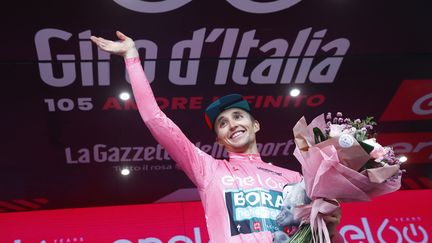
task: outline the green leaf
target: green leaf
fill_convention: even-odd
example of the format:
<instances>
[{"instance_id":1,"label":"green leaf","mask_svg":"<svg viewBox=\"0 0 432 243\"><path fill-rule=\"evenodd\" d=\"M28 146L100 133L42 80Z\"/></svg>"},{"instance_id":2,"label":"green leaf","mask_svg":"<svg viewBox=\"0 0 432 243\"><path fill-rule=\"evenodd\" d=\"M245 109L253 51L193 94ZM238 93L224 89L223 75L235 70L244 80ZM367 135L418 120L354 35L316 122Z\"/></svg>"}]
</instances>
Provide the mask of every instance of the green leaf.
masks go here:
<instances>
[{"instance_id":1,"label":"green leaf","mask_svg":"<svg viewBox=\"0 0 432 243\"><path fill-rule=\"evenodd\" d=\"M323 133L318 127L314 127L313 130L315 140L315 144L317 144L326 140L327 139Z\"/></svg>"},{"instance_id":2,"label":"green leaf","mask_svg":"<svg viewBox=\"0 0 432 243\"><path fill-rule=\"evenodd\" d=\"M358 141L362 148L369 154L373 151L374 147L361 141Z\"/></svg>"}]
</instances>

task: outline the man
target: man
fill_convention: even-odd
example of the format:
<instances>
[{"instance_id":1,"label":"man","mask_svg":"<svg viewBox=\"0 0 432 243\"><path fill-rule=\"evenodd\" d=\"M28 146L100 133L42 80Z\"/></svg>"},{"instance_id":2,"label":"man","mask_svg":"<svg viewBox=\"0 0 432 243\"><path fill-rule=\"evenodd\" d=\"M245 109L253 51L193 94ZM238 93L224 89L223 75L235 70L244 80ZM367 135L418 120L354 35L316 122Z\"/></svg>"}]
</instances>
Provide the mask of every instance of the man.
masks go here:
<instances>
[{"instance_id":1,"label":"man","mask_svg":"<svg viewBox=\"0 0 432 243\"><path fill-rule=\"evenodd\" d=\"M282 189L287 184L302 181L299 173L274 166L262 161L258 152L255 135L260 129L259 122L253 118L249 105L240 95L235 94L222 97L210 105L206 110L206 121L208 125L216 134L216 139L229 153L229 160L223 160L215 159L202 151L189 141L181 131L159 108L146 78L140 62L138 52L132 39L117 31L116 33L120 41L116 42L92 36L91 40L103 50L124 57L132 88L139 111L142 118L156 140L161 144L197 187L205 210L208 231L211 241L215 243L234 242L272 242L272 233L280 229L274 221L280 211L282 200ZM334 226L339 223L340 212L325 217L332 235L335 230Z\"/></svg>"}]
</instances>

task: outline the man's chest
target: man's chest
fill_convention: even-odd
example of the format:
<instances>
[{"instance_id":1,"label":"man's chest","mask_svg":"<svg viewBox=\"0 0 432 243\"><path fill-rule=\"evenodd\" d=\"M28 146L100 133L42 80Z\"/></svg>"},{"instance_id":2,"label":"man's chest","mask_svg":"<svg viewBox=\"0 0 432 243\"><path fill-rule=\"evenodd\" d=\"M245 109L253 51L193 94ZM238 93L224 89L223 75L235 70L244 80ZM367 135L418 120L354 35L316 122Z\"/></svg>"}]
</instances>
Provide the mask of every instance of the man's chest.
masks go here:
<instances>
[{"instance_id":1,"label":"man's chest","mask_svg":"<svg viewBox=\"0 0 432 243\"><path fill-rule=\"evenodd\" d=\"M223 191L225 191L228 189L238 189L247 190L259 188L266 190L282 191L284 187L287 183L290 183L280 172L263 167L259 165L232 165L230 164L224 167L223 167L216 171L215 178L213 181L214 187L218 188Z\"/></svg>"}]
</instances>

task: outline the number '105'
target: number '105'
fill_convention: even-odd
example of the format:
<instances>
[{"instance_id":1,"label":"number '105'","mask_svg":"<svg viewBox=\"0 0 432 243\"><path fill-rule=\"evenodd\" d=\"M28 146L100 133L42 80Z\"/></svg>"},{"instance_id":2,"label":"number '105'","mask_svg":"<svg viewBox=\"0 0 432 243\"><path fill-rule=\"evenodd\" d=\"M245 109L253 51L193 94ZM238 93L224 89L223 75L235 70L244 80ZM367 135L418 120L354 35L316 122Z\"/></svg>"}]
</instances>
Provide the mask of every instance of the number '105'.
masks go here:
<instances>
[{"instance_id":1,"label":"number '105'","mask_svg":"<svg viewBox=\"0 0 432 243\"><path fill-rule=\"evenodd\" d=\"M93 107L92 98L87 97L85 98L76 98L76 101L75 99L63 98L57 100L53 99L44 99L44 101L48 106L48 110L49 112L62 111L71 111L75 109L77 109L83 111L88 111L92 109Z\"/></svg>"}]
</instances>

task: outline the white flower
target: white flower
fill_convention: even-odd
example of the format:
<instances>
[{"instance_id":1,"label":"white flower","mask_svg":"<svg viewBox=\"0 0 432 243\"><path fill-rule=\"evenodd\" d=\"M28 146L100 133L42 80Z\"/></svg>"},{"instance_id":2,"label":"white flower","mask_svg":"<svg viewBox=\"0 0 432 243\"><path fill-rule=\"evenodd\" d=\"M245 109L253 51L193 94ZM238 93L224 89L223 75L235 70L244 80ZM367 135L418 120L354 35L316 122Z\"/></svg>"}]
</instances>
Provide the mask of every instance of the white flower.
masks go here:
<instances>
[{"instance_id":1,"label":"white flower","mask_svg":"<svg viewBox=\"0 0 432 243\"><path fill-rule=\"evenodd\" d=\"M380 162L383 158L384 155L387 154L389 148L388 147L384 147L378 143L377 143L375 138L371 138L371 139L364 140L363 142L369 145L374 147L370 154L375 160L375 161Z\"/></svg>"},{"instance_id":2,"label":"white flower","mask_svg":"<svg viewBox=\"0 0 432 243\"><path fill-rule=\"evenodd\" d=\"M345 125L332 124L330 125L330 129L329 136L332 137L337 137L341 135L345 127Z\"/></svg>"},{"instance_id":3,"label":"white flower","mask_svg":"<svg viewBox=\"0 0 432 243\"><path fill-rule=\"evenodd\" d=\"M353 136L356 131L355 127L349 128L348 129L346 124L332 124L328 127L330 128L329 136L332 137L338 137L342 135L343 134L348 134Z\"/></svg>"}]
</instances>

